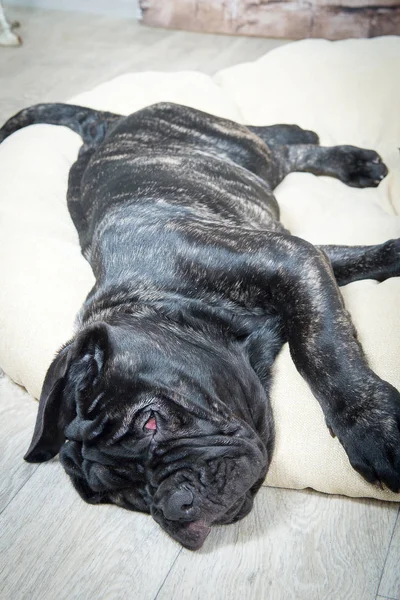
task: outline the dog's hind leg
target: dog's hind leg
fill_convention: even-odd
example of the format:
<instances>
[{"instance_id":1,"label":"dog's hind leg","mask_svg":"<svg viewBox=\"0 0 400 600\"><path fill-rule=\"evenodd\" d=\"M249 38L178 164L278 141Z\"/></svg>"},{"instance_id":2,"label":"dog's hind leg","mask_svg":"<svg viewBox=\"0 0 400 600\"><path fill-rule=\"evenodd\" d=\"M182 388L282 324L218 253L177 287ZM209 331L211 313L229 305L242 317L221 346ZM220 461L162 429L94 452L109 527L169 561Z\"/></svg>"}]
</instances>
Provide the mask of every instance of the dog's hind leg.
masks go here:
<instances>
[{"instance_id":1,"label":"dog's hind leg","mask_svg":"<svg viewBox=\"0 0 400 600\"><path fill-rule=\"evenodd\" d=\"M319 140L318 135L312 131L303 129L297 125L279 124L280 125L264 126L247 126L248 129L259 137L270 147L277 146L295 145L298 144L319 145Z\"/></svg>"},{"instance_id":2,"label":"dog's hind leg","mask_svg":"<svg viewBox=\"0 0 400 600\"><path fill-rule=\"evenodd\" d=\"M373 279L381 282L389 278L400 276L400 239L393 239L378 245L366 246L338 246L332 245L322 246L318 246L329 258L338 285L342 286L357 280L368 279Z\"/></svg>"},{"instance_id":3,"label":"dog's hind leg","mask_svg":"<svg viewBox=\"0 0 400 600\"><path fill-rule=\"evenodd\" d=\"M279 162L281 178L291 172L306 172L314 174L335 177L350 186L362 188L367 187L377 187L388 172L387 168L376 151L346 145L327 147L306 144L304 145L290 145L273 148L274 156Z\"/></svg>"}]
</instances>

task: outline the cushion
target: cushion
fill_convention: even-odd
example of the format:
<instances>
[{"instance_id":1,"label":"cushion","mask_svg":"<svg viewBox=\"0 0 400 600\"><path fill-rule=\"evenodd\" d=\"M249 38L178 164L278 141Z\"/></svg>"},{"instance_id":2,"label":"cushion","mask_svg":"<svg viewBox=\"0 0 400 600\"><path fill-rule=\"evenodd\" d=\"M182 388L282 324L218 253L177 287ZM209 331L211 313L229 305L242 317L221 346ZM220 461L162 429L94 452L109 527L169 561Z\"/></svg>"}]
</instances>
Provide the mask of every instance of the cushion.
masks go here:
<instances>
[{"instance_id":1,"label":"cushion","mask_svg":"<svg viewBox=\"0 0 400 600\"><path fill-rule=\"evenodd\" d=\"M391 170L378 189L355 190L331 178L302 174L290 174L276 191L284 223L292 232L314 243L351 244L375 244L400 235L400 168L398 147L400 143L400 38L387 37L370 40L348 40L340 42L313 40L298 42L276 49L254 62L231 67L211 77L196 72L126 74L72 99L73 103L126 114L158 101L175 101L248 124L296 123L303 127L315 130L325 145L345 143L377 149ZM73 335L75 315L94 282L90 267L80 253L77 234L69 217L65 199L68 173L81 145L81 139L68 129L36 124L15 134L0 145L0 235L2 246L0 259L0 365L10 377L37 398L47 369L58 348ZM276 450L266 484L291 488L312 488L324 492L399 501L400 496L367 484L352 468L338 440L329 436L319 404L295 369L285 345L275 365L272 397L277 429ZM371 365L378 374L400 389L400 277L383 282L361 281L342 288L346 305L352 316Z\"/></svg>"}]
</instances>

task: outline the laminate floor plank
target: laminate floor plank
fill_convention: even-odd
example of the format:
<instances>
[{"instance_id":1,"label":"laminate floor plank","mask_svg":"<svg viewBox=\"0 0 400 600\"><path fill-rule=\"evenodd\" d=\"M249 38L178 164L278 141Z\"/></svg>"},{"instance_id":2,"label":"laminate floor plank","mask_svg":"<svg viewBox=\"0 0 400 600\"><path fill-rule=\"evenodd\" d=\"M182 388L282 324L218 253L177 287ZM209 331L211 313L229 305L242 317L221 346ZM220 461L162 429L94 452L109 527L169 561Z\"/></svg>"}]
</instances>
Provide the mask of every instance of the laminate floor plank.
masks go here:
<instances>
[{"instance_id":1,"label":"laminate floor plank","mask_svg":"<svg viewBox=\"0 0 400 600\"><path fill-rule=\"evenodd\" d=\"M0 375L0 514L33 474L38 465L30 465L24 461L23 457L29 446L36 417L37 403L23 390L13 383L6 377Z\"/></svg>"},{"instance_id":2,"label":"laminate floor plank","mask_svg":"<svg viewBox=\"0 0 400 600\"><path fill-rule=\"evenodd\" d=\"M167 574L180 550L179 546L167 537L149 516L131 512L109 505L92 506L83 502L72 487L58 461L54 460L40 466L0 516L0 600L50 600L129 599L152 600Z\"/></svg>"},{"instance_id":3,"label":"laminate floor plank","mask_svg":"<svg viewBox=\"0 0 400 600\"><path fill-rule=\"evenodd\" d=\"M193 560L193 553L182 551L157 596L157 600L167 600L180 597L195 600L249 600L260 599L287 600L291 598L298 600L375 600L382 571L398 510L397 506L369 500L359 501L307 492L262 488L257 497L254 510L245 520L232 526L216 528Z\"/></svg>"},{"instance_id":4,"label":"laminate floor plank","mask_svg":"<svg viewBox=\"0 0 400 600\"><path fill-rule=\"evenodd\" d=\"M390 546L379 589L379 594L396 600L400 600L400 511L399 513Z\"/></svg>"}]
</instances>

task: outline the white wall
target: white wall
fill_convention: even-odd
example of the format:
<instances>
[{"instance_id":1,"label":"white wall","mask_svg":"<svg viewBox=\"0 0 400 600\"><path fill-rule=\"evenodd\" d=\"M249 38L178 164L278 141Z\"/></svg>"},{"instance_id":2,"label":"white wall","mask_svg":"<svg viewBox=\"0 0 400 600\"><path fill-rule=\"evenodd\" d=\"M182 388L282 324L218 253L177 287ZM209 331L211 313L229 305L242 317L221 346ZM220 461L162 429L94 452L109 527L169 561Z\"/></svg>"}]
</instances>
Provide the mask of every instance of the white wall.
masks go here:
<instances>
[{"instance_id":1,"label":"white wall","mask_svg":"<svg viewBox=\"0 0 400 600\"><path fill-rule=\"evenodd\" d=\"M15 5L31 7L83 12L125 17L140 18L139 0L5 0L5 5Z\"/></svg>"}]
</instances>

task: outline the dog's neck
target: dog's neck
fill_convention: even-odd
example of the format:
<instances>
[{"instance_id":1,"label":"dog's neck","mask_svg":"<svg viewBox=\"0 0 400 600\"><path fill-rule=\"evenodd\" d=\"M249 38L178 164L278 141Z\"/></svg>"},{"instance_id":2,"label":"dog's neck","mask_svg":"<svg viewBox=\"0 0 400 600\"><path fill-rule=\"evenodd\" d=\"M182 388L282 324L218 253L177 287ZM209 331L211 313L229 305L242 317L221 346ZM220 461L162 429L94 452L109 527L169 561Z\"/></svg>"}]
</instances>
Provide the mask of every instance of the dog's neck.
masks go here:
<instances>
[{"instance_id":1,"label":"dog's neck","mask_svg":"<svg viewBox=\"0 0 400 600\"><path fill-rule=\"evenodd\" d=\"M157 298L152 294L147 297L142 294L125 298L122 302L118 293L111 293L98 290L90 294L77 317L77 327L85 326L95 321L117 322L130 317L141 317L146 315L153 314L158 318L197 330L204 330L205 327L221 335L242 340L264 325L266 320L265 314L260 314L235 306L229 307L217 306L196 299L184 298L180 295L160 293Z\"/></svg>"}]
</instances>

